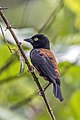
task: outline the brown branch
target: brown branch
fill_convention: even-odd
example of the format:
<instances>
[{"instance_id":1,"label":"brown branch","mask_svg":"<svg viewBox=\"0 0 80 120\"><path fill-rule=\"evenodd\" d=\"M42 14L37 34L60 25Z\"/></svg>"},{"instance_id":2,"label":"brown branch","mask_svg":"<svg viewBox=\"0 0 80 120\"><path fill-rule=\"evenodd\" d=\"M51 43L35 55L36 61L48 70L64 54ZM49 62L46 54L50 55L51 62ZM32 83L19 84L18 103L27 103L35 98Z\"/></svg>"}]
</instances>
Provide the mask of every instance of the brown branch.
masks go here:
<instances>
[{"instance_id":1,"label":"brown branch","mask_svg":"<svg viewBox=\"0 0 80 120\"><path fill-rule=\"evenodd\" d=\"M1 24L0 26L3 38L7 46L11 53L12 53L12 50L8 44L8 42L5 38L5 37Z\"/></svg>"},{"instance_id":2,"label":"brown branch","mask_svg":"<svg viewBox=\"0 0 80 120\"><path fill-rule=\"evenodd\" d=\"M34 80L38 87L41 92L43 91L42 87L39 82L38 79L35 74L32 70L32 68L29 62L28 61L28 60L24 52L22 46L21 48L21 44L15 34L12 28L11 27L10 23L9 22L3 12L1 8L0 10L0 15L5 23L7 27L7 30L8 28L10 32L13 37L20 52L23 57L28 68L31 72L31 76L32 75ZM45 103L49 114L52 120L55 120L55 117L52 110L51 109L47 100L44 92L43 93L42 97Z\"/></svg>"},{"instance_id":3,"label":"brown branch","mask_svg":"<svg viewBox=\"0 0 80 120\"><path fill-rule=\"evenodd\" d=\"M7 7L0 7L0 11L1 10L9 9Z\"/></svg>"}]
</instances>

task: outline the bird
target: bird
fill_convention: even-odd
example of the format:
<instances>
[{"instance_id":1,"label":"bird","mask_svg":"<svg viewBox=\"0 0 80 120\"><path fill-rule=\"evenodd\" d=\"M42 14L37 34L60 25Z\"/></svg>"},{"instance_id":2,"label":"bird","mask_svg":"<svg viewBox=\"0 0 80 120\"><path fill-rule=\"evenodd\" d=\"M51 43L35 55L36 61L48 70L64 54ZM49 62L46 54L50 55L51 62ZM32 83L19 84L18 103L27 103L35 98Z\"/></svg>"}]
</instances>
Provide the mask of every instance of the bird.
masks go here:
<instances>
[{"instance_id":1,"label":"bird","mask_svg":"<svg viewBox=\"0 0 80 120\"><path fill-rule=\"evenodd\" d=\"M45 80L49 81L49 83L53 85L53 90L54 96L62 102L64 99L62 95L61 89L60 86L60 73L57 63L55 56L51 50L50 49L50 43L49 39L46 35L39 33L37 34L36 34L29 38L24 39L24 41L29 42L33 47L33 48L30 52L30 58L32 63L34 67L38 72L40 76L42 76Z\"/></svg>"}]
</instances>

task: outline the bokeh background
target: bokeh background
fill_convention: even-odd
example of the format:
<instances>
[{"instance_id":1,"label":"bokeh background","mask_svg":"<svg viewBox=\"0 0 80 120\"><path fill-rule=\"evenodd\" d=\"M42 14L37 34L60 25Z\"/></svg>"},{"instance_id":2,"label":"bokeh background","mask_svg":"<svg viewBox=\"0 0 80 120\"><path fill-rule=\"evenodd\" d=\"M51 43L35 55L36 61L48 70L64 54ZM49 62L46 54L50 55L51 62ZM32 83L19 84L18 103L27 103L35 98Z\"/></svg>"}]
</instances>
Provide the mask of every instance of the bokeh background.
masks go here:
<instances>
[{"instance_id":1,"label":"bokeh background","mask_svg":"<svg viewBox=\"0 0 80 120\"><path fill-rule=\"evenodd\" d=\"M57 120L80 120L80 0L0 0L0 6L4 6L9 8L3 12L5 13L5 14L13 27L16 34L20 41L22 42L25 53L29 60L30 61L29 57L29 53L32 47L30 44L24 42L23 39L31 36L37 33L42 33L46 35L47 35L51 42L51 48L55 55L57 59L61 75L61 86L64 98L64 102L62 103L54 97L53 93L52 92L52 86L49 87L46 91L46 95L51 106L54 112L55 116ZM17 49L17 48L13 39L11 35L8 30L5 31L6 27L2 19L0 17L0 25L1 25L5 35L5 39L8 41L9 46L13 49L15 49L12 54L10 52L6 44L2 35L1 30L0 31L0 120L48 120L50 119L45 106L44 102L41 97L37 94L38 90L37 86L36 86L31 75L27 70L27 68L25 64L24 67L24 72L19 72L23 70L22 69L21 65L22 65L24 61L20 57L19 53L16 53ZM35 72L41 84L44 86L47 82L45 81Z\"/></svg>"}]
</instances>

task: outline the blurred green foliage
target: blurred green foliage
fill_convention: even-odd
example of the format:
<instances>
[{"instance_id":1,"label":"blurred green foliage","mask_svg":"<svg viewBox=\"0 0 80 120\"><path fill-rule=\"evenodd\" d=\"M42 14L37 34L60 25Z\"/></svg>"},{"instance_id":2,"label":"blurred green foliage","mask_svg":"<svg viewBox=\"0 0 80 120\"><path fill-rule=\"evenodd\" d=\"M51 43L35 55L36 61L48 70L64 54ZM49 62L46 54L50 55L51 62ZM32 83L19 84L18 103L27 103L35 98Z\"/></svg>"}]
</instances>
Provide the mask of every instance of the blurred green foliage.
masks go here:
<instances>
[{"instance_id":1,"label":"blurred green foliage","mask_svg":"<svg viewBox=\"0 0 80 120\"><path fill-rule=\"evenodd\" d=\"M8 10L5 10L4 12L11 24L16 28L18 28L19 29L15 30L16 34L23 44L23 47L27 56L28 57L29 52L31 48L31 46L30 45L25 43L22 39L26 37L31 36L36 33L40 32L45 34L50 38L51 42L51 48L54 52L57 58L59 63L59 67L61 74L61 85L64 97L64 101L65 102L61 103L53 96L51 85L46 91L46 95L53 110L55 114L57 120L80 120L80 82L80 55L79 51L80 51L80 1L78 0L63 0L65 1L59 0L16 0L12 1L10 0L4 1L6 0L0 0L0 5L8 7ZM16 53L14 50L12 54L11 54L4 41L0 30L0 108L0 119L3 120L10 120L14 115L14 119L17 120L21 118L21 120L25 120L25 118L28 120L49 120L49 117L45 106L43 101L39 95L37 93L38 90L37 87L32 79L32 77L28 71L25 64L24 73L20 74L19 75L20 67L20 62L19 53ZM0 17L0 24L1 24L3 29L4 29L5 36L9 43L10 47L17 50L16 46L9 32L5 30L6 26L3 23L2 19ZM65 58L65 55L68 55L70 51L69 50L70 47L74 47L73 48L76 52L72 56L72 52L68 58L73 57L71 58L76 60L75 61L71 61ZM36 73L39 79L41 84L43 85L47 82ZM3 116L1 116L1 113L6 114ZM79 48L79 49L75 49L75 46ZM13 111L17 114L14 114L12 110L15 110ZM76 53L77 57L75 57L75 55Z\"/></svg>"}]
</instances>

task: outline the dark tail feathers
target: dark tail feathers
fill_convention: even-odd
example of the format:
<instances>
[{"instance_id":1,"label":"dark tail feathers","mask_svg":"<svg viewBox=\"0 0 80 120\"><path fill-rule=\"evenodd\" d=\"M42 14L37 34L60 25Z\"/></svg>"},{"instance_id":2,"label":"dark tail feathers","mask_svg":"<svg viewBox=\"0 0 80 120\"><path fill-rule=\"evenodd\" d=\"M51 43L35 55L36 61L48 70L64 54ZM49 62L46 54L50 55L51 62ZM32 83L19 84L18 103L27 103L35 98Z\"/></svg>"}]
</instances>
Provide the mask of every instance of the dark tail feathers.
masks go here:
<instances>
[{"instance_id":1,"label":"dark tail feathers","mask_svg":"<svg viewBox=\"0 0 80 120\"><path fill-rule=\"evenodd\" d=\"M54 85L53 83L53 92L56 98L57 98L62 102L64 100L61 92L60 86L57 84Z\"/></svg>"}]
</instances>

